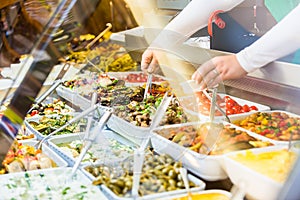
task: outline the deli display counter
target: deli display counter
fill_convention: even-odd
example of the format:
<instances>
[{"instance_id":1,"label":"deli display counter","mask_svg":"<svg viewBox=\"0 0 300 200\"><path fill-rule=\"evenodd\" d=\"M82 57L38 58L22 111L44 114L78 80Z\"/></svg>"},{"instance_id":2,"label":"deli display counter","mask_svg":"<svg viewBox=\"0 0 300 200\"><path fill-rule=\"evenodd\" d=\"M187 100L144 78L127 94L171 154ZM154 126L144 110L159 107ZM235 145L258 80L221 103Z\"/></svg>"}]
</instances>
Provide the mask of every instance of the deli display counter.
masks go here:
<instances>
[{"instance_id":1,"label":"deli display counter","mask_svg":"<svg viewBox=\"0 0 300 200\"><path fill-rule=\"evenodd\" d=\"M5 84L1 90L1 152L8 146L7 153L2 154L0 169L0 199L173 199L296 199L300 197L297 193L298 161L300 130L300 113L298 100L300 96L299 80L296 76L300 70L300 65L276 61L241 79L225 81L215 90L208 89L201 91L197 90L189 80L192 72L199 66L210 58L227 53L184 43L174 52L166 52L170 67L161 61L160 70L152 75L152 79L148 91L149 76L141 71L140 63L142 54L148 45L145 38L143 27L138 26L123 30L113 31L119 18L105 22L105 26L96 34L88 31L97 29L88 29L99 13L90 14L84 13L85 20L79 20L78 9L85 2L67 1L46 1L50 4L57 5L52 8L62 24L58 23L56 29L45 26L46 34L41 33L43 40L37 40L32 49L48 52L48 45L55 52L43 54L32 51L22 56L19 63L13 63L2 69L0 83ZM68 28L68 39L56 42L64 28ZM72 19L77 25L71 27L63 23L64 19ZM99 12L101 2L93 1L95 12ZM125 21L132 25L132 14ZM71 18L66 10L74 11ZM93 18L92 22L85 24L89 17ZM18 0L10 3L18 7ZM7 134L15 140L7 140ZM91 7L88 12L94 13ZM112 10L114 5L108 4Z\"/></svg>"}]
</instances>

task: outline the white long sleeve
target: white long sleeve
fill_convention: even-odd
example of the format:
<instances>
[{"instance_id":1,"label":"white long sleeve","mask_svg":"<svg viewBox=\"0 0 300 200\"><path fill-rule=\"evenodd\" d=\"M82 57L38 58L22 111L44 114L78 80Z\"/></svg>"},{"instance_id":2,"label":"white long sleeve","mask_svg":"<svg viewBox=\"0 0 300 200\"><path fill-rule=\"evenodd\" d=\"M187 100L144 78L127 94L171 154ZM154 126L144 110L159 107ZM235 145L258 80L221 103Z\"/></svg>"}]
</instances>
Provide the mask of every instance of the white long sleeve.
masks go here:
<instances>
[{"instance_id":1,"label":"white long sleeve","mask_svg":"<svg viewBox=\"0 0 300 200\"><path fill-rule=\"evenodd\" d=\"M242 67L248 72L251 72L269 63L287 55L295 51L300 48L300 26L298 21L300 18L300 4L294 9L284 18L276 25L264 35L254 43L237 54L237 58Z\"/></svg>"},{"instance_id":2,"label":"white long sleeve","mask_svg":"<svg viewBox=\"0 0 300 200\"><path fill-rule=\"evenodd\" d=\"M221 10L228 11L230 10L245 0L193 0L183 9L181 13L170 22L157 37L154 42L154 44L161 44L158 46L168 46L168 43L179 43L184 41L194 33L198 30L206 26L209 18L212 13L217 10Z\"/></svg>"}]
</instances>

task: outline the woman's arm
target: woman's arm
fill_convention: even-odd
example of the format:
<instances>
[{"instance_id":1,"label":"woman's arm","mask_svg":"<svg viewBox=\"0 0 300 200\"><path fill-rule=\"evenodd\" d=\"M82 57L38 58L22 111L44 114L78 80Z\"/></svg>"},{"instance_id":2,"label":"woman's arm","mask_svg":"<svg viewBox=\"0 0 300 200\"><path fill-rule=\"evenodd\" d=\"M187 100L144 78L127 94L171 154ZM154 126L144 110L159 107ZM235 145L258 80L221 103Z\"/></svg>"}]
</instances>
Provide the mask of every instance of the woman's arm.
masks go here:
<instances>
[{"instance_id":1,"label":"woman's arm","mask_svg":"<svg viewBox=\"0 0 300 200\"><path fill-rule=\"evenodd\" d=\"M294 9L284 18L276 25L264 35L254 43L237 54L237 59L240 64L246 72L251 72L271 62L287 55L295 51L300 48L300 26L298 21L300 18L300 4Z\"/></svg>"},{"instance_id":2,"label":"woman's arm","mask_svg":"<svg viewBox=\"0 0 300 200\"><path fill-rule=\"evenodd\" d=\"M230 10L245 0L193 0L183 9L181 13L177 16L168 24L166 26L154 41L154 44L159 44L160 47L163 47L165 43L167 47L169 43L173 43L180 44L180 42L183 42L198 30L206 26L209 18L212 13L217 10L222 10L226 11Z\"/></svg>"}]
</instances>

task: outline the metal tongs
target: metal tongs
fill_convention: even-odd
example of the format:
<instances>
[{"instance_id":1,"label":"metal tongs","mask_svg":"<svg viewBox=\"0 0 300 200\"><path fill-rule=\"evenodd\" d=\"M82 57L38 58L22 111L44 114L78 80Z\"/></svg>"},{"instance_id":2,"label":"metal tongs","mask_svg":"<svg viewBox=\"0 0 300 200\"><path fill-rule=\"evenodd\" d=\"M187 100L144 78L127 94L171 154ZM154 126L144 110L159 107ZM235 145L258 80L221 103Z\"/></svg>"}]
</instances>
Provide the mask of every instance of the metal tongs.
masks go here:
<instances>
[{"instance_id":1,"label":"metal tongs","mask_svg":"<svg viewBox=\"0 0 300 200\"><path fill-rule=\"evenodd\" d=\"M137 199L139 195L138 192L139 187L140 183L140 177L142 172L142 168L145 156L145 149L146 149L148 145L150 140L150 136L148 135L147 137L142 143L139 148L135 150L134 154L133 175L133 180L132 195L134 199ZM168 96L168 92L166 92L158 108L150 126L150 132L151 134L152 130L158 126L166 111L174 95Z\"/></svg>"},{"instance_id":2,"label":"metal tongs","mask_svg":"<svg viewBox=\"0 0 300 200\"><path fill-rule=\"evenodd\" d=\"M73 176L76 172L82 160L86 154L87 152L91 147L93 143L97 138L100 134L104 128L106 124L110 118L112 114L112 109L110 108L108 108L100 119L96 127L94 127L90 134L90 137L86 139L85 138L85 142L80 154L75 163L72 169L71 176L69 177L73 177Z\"/></svg>"},{"instance_id":3,"label":"metal tongs","mask_svg":"<svg viewBox=\"0 0 300 200\"><path fill-rule=\"evenodd\" d=\"M148 95L147 92L148 94L148 89L150 91L149 94L150 92L149 96L151 93L152 79L152 75L153 77L152 73L149 73L147 79L147 81L144 94L143 100L145 101Z\"/></svg>"},{"instance_id":4,"label":"metal tongs","mask_svg":"<svg viewBox=\"0 0 300 200\"><path fill-rule=\"evenodd\" d=\"M220 134L223 129L223 124L221 123L217 123L214 121L215 113L216 102L217 88L213 88L213 92L211 100L211 105L210 109L209 122L203 124L203 126L206 126L207 128L207 133L205 137L205 144L202 146L206 148L206 154L208 154L211 152L215 145Z\"/></svg>"},{"instance_id":5,"label":"metal tongs","mask_svg":"<svg viewBox=\"0 0 300 200\"><path fill-rule=\"evenodd\" d=\"M231 122L229 118L222 108L215 102L213 106L215 106L221 113L226 119L226 121L230 123ZM205 96L212 102L212 97L210 97L210 96L207 91L208 90L204 90L202 91Z\"/></svg>"},{"instance_id":6,"label":"metal tongs","mask_svg":"<svg viewBox=\"0 0 300 200\"><path fill-rule=\"evenodd\" d=\"M39 104L45 100L56 88L62 84L62 80L58 79L60 80L56 80L52 86L48 89L39 97L38 97L34 103L37 104ZM30 113L34 108L33 106L29 109L28 113Z\"/></svg>"},{"instance_id":7,"label":"metal tongs","mask_svg":"<svg viewBox=\"0 0 300 200\"><path fill-rule=\"evenodd\" d=\"M35 146L36 149L40 149L42 144L43 143L47 140L52 136L56 134L64 129L68 126L71 125L71 124L76 122L87 115L91 112L92 112L98 108L98 105L93 105L95 106L92 106L81 113L73 118L69 121L67 122L62 126L49 134L37 143Z\"/></svg>"}]
</instances>

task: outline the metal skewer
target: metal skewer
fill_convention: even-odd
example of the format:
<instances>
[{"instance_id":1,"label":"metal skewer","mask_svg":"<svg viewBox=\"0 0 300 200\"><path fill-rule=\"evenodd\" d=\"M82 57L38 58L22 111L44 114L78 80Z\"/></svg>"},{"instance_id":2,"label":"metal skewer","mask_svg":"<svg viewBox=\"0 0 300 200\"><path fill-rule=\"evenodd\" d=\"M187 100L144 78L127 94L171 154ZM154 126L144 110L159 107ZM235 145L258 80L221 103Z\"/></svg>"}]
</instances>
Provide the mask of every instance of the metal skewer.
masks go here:
<instances>
[{"instance_id":1,"label":"metal skewer","mask_svg":"<svg viewBox=\"0 0 300 200\"><path fill-rule=\"evenodd\" d=\"M143 100L145 101L147 97L148 93L147 95L149 88L150 90L150 94L151 92L152 80L152 76L153 76L151 72L149 75L148 73L148 76L147 83L146 83L144 95Z\"/></svg>"}]
</instances>

